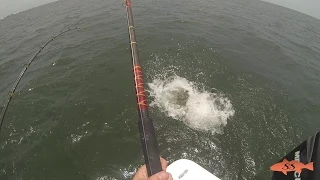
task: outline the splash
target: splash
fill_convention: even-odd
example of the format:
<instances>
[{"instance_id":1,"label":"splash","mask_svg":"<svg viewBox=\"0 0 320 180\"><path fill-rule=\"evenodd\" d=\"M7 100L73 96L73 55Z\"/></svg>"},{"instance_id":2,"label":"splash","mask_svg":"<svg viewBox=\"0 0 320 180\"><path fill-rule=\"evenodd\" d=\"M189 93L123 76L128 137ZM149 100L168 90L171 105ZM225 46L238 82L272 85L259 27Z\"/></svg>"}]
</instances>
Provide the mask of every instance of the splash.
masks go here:
<instances>
[{"instance_id":1,"label":"splash","mask_svg":"<svg viewBox=\"0 0 320 180\"><path fill-rule=\"evenodd\" d=\"M222 133L222 128L227 125L227 119L232 116L233 116L235 112L231 103L229 99L222 94L214 93L203 90L197 87L195 83L191 82L184 78L175 75L168 78L157 78L153 80L153 82L148 84L150 90L150 94L153 99L150 105L152 107L157 107L168 116L172 117L174 119L179 120L183 122L188 126L193 129L201 131L206 131L214 133Z\"/></svg>"}]
</instances>

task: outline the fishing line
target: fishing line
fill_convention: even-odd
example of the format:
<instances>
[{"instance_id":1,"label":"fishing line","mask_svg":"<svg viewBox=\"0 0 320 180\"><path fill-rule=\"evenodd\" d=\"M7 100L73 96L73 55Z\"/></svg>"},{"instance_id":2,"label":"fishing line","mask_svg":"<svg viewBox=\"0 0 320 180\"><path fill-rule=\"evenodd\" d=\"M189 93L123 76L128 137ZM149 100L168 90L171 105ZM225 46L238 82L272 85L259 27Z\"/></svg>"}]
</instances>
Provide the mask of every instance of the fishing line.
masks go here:
<instances>
[{"instance_id":1,"label":"fishing line","mask_svg":"<svg viewBox=\"0 0 320 180\"><path fill-rule=\"evenodd\" d=\"M13 86L9 92L9 94L6 102L5 103L0 116L1 123L0 126L0 131L1 131L5 116L10 103L13 97L17 87L20 81L34 60L38 55L47 45L58 37L62 35L63 34L76 29L80 29L79 27L75 27L73 28L68 28L67 30L63 31L62 31L58 34L54 36L44 44L40 47L40 48L30 60L25 66L18 77Z\"/></svg>"}]
</instances>

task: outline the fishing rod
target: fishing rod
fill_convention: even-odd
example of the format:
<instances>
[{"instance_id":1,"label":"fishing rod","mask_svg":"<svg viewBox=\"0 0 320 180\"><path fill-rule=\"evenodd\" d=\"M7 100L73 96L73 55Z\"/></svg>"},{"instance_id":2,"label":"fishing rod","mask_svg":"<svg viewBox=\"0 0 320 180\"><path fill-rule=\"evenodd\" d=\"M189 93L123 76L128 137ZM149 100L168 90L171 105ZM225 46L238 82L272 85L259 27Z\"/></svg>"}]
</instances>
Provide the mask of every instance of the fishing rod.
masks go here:
<instances>
[{"instance_id":1,"label":"fishing rod","mask_svg":"<svg viewBox=\"0 0 320 180\"><path fill-rule=\"evenodd\" d=\"M133 72L135 88L136 96L138 107L138 111L139 119L138 124L140 136L145 162L147 170L149 176L151 176L161 171L162 171L160 160L159 152L153 122L149 115L148 107L144 85L143 80L142 69L139 62L138 46L137 45L134 26L133 18L133 14L131 6L131 0L126 0L125 3L127 14L128 28L130 44L132 62L133 68Z\"/></svg>"},{"instance_id":2,"label":"fishing rod","mask_svg":"<svg viewBox=\"0 0 320 180\"><path fill-rule=\"evenodd\" d=\"M7 110L15 92L18 85L20 81L26 72L28 68L29 68L31 64L37 56L48 44L61 35L65 33L76 29L81 29L77 27L73 27L75 28L69 28L66 30L61 32L54 36L44 44L40 47L40 48L24 67L19 76L15 82L13 86L9 92L9 94L6 102L5 103L0 116L1 123L0 124L0 131L1 131L4 120Z\"/></svg>"}]
</instances>

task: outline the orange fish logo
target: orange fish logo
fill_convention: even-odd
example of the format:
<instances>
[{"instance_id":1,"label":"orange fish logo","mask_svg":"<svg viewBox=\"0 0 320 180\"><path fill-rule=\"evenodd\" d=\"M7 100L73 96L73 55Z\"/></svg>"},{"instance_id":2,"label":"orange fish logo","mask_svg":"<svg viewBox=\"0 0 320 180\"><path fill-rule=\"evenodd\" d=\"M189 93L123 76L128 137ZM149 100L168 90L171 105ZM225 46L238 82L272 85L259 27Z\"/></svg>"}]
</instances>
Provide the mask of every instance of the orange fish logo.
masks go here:
<instances>
[{"instance_id":1,"label":"orange fish logo","mask_svg":"<svg viewBox=\"0 0 320 180\"><path fill-rule=\"evenodd\" d=\"M271 171L276 171L281 172L286 175L287 175L288 172L294 171L300 173L301 173L302 169L307 169L311 171L313 171L313 162L311 162L307 164L306 165L298 161L293 160L291 161L286 160L288 159L284 159L282 162L272 165L270 168Z\"/></svg>"}]
</instances>

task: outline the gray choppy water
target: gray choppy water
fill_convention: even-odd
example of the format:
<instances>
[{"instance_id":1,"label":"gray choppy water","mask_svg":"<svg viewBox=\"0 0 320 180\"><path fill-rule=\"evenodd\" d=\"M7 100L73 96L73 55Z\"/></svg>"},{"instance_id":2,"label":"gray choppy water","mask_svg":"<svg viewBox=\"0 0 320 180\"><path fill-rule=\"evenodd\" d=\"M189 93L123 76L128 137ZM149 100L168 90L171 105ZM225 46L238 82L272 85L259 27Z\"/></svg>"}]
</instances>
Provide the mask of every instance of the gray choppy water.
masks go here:
<instances>
[{"instance_id":1,"label":"gray choppy water","mask_svg":"<svg viewBox=\"0 0 320 180\"><path fill-rule=\"evenodd\" d=\"M197 162L222 179L270 179L269 167L296 145L319 129L320 55L320 20L296 12L263 2L251 0L183 1L147 1L142 2L134 1L135 22L141 57L152 104L151 113L156 125L161 154L171 162L181 158L188 158ZM64 35L48 45L35 61L21 83L9 109L0 138L0 178L9 180L22 179L130 179L138 166L143 162L137 129L137 119L127 35L125 10L119 1L93 1L67 0L53 3L11 16L0 21L0 103L4 102L7 94L24 65L44 42L59 31L78 25L81 29ZM192 111L188 105L189 99L182 100L182 113L174 116L164 109L167 101L158 100L152 85L168 85L168 77L183 83L184 87L196 90L193 95L209 94L229 100L234 111L226 120L211 113L216 107L208 106L208 111ZM186 115L194 112L202 117L201 122L221 121L217 124L222 131L216 131L217 122L209 129L201 128L203 124L197 124L198 128L193 128L194 119ZM171 91L162 92L166 95L176 97ZM213 116L212 121L207 121L208 114Z\"/></svg>"}]
</instances>

